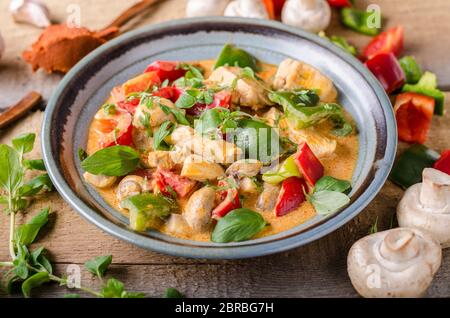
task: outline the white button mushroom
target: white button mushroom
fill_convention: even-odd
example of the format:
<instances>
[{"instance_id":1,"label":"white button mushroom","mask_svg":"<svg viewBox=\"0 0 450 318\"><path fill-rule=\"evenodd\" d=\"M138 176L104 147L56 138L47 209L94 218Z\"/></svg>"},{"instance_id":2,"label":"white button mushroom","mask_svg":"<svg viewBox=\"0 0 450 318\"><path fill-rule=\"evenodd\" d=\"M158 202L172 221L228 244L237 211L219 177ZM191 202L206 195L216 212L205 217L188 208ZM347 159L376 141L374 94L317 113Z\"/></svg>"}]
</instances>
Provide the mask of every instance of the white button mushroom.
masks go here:
<instances>
[{"instance_id":1,"label":"white button mushroom","mask_svg":"<svg viewBox=\"0 0 450 318\"><path fill-rule=\"evenodd\" d=\"M22 23L30 24L36 26L40 28L44 28L48 27L51 23L49 18L50 14L48 8L41 1L37 0L12 0L10 3L9 10L13 17L14 21Z\"/></svg>"},{"instance_id":2,"label":"white button mushroom","mask_svg":"<svg viewBox=\"0 0 450 318\"><path fill-rule=\"evenodd\" d=\"M88 172L85 172L83 175L85 181L98 188L107 188L113 186L117 179L117 177L113 176L95 175Z\"/></svg>"},{"instance_id":3,"label":"white button mushroom","mask_svg":"<svg viewBox=\"0 0 450 318\"><path fill-rule=\"evenodd\" d=\"M441 243L443 247L450 247L450 175L435 169L429 168L423 169L423 182L411 186L405 193L397 208L397 216L400 227L410 227L422 229L427 231L432 235Z\"/></svg>"},{"instance_id":4,"label":"white button mushroom","mask_svg":"<svg viewBox=\"0 0 450 318\"><path fill-rule=\"evenodd\" d=\"M186 6L186 16L189 17L212 16L219 16L223 15L224 11L230 0L188 0Z\"/></svg>"},{"instance_id":5,"label":"white button mushroom","mask_svg":"<svg viewBox=\"0 0 450 318\"><path fill-rule=\"evenodd\" d=\"M132 196L137 195L149 189L147 185L147 180L140 176L134 175L130 175L123 178L120 182L117 188L116 193L117 199L120 201Z\"/></svg>"},{"instance_id":6,"label":"white button mushroom","mask_svg":"<svg viewBox=\"0 0 450 318\"><path fill-rule=\"evenodd\" d=\"M262 1L260 0L234 0L226 7L225 12L225 16L251 18L268 19L269 17L268 13Z\"/></svg>"},{"instance_id":7,"label":"white button mushroom","mask_svg":"<svg viewBox=\"0 0 450 318\"><path fill-rule=\"evenodd\" d=\"M366 297L420 297L425 293L441 264L442 252L439 244L429 233L417 229L405 228L397 228L391 230L380 232L365 237L356 242L351 248L348 255L347 266L349 276L354 287L361 296Z\"/></svg>"},{"instance_id":8,"label":"white button mushroom","mask_svg":"<svg viewBox=\"0 0 450 318\"><path fill-rule=\"evenodd\" d=\"M285 4L282 11L282 22L292 26L300 28L310 32L318 32L326 29L330 23L331 17L331 10L329 4L324 0L288 0Z\"/></svg>"},{"instance_id":9,"label":"white button mushroom","mask_svg":"<svg viewBox=\"0 0 450 318\"><path fill-rule=\"evenodd\" d=\"M215 205L216 192L213 188L209 187L203 187L192 194L184 208L183 215L185 219L188 224L194 231L199 232L203 232L207 231L210 227L212 219L211 217L211 213Z\"/></svg>"}]
</instances>

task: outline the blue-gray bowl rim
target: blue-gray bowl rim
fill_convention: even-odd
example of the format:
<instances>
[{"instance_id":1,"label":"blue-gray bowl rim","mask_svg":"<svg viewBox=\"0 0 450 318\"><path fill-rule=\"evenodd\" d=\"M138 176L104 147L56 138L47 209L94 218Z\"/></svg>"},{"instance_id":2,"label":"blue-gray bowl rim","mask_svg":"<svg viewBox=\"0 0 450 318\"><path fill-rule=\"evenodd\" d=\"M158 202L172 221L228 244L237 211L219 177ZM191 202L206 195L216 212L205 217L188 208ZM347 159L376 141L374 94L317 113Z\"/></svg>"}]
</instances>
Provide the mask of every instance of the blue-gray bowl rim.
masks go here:
<instances>
[{"instance_id":1,"label":"blue-gray bowl rim","mask_svg":"<svg viewBox=\"0 0 450 318\"><path fill-rule=\"evenodd\" d=\"M142 248L174 256L207 259L240 259L267 255L286 251L312 242L338 229L358 215L374 198L381 189L388 177L394 161L397 147L397 129L393 109L389 98L376 78L355 58L330 42L311 33L274 21L267 20L221 17L204 17L198 18L180 19L148 26L124 34L104 44L86 56L67 73L58 85L47 105L44 117L41 134L43 158L50 177L56 189L66 202L83 217L104 231L122 240L126 241ZM176 27L189 26L196 23L200 24L217 23L274 28L306 39L327 48L360 72L373 89L379 100L385 116L387 141L384 154L385 165L379 169L373 180L358 199L330 220L318 225L311 229L283 239L252 245L250 240L248 245L228 247L213 243L209 246L193 247L189 245L176 245L139 234L116 224L102 216L78 197L70 187L59 169L51 148L51 120L57 104L58 96L74 76L91 60L100 54L128 39L153 31Z\"/></svg>"}]
</instances>

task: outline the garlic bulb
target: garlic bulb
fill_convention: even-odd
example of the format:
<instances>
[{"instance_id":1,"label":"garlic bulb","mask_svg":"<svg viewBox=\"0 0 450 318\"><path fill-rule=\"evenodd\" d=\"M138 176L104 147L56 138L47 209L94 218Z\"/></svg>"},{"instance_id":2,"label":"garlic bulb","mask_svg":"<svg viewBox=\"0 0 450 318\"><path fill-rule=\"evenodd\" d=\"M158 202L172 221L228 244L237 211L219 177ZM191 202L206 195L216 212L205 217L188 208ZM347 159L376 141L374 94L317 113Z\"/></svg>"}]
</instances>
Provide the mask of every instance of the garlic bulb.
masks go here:
<instances>
[{"instance_id":1,"label":"garlic bulb","mask_svg":"<svg viewBox=\"0 0 450 318\"><path fill-rule=\"evenodd\" d=\"M37 0L12 0L10 3L9 9L15 21L21 23L25 23L33 25L42 28L48 27L51 23L49 18L50 14L48 8L41 1Z\"/></svg>"},{"instance_id":2,"label":"garlic bulb","mask_svg":"<svg viewBox=\"0 0 450 318\"><path fill-rule=\"evenodd\" d=\"M303 29L307 31L316 33L327 28L330 23L331 17L331 10L329 4L324 0L288 0L285 4L282 11L282 22L289 25Z\"/></svg>"},{"instance_id":3,"label":"garlic bulb","mask_svg":"<svg viewBox=\"0 0 450 318\"><path fill-rule=\"evenodd\" d=\"M0 32L0 60L5 50L5 44L2 36Z\"/></svg>"},{"instance_id":4,"label":"garlic bulb","mask_svg":"<svg viewBox=\"0 0 450 318\"><path fill-rule=\"evenodd\" d=\"M400 226L419 228L428 231L436 239L441 243L444 248L450 247L450 175L435 169L429 168L423 169L423 182L413 185L406 191L397 208L397 218Z\"/></svg>"},{"instance_id":5,"label":"garlic bulb","mask_svg":"<svg viewBox=\"0 0 450 318\"><path fill-rule=\"evenodd\" d=\"M231 0L188 0L186 6L186 16L189 17L212 16L222 16L226 7Z\"/></svg>"},{"instance_id":6,"label":"garlic bulb","mask_svg":"<svg viewBox=\"0 0 450 318\"><path fill-rule=\"evenodd\" d=\"M428 232L410 228L398 228L376 233L365 237L356 242L351 248L348 255L347 266L349 276L354 287L361 296L366 297L420 297L425 293L441 263L442 253L439 243Z\"/></svg>"},{"instance_id":7,"label":"garlic bulb","mask_svg":"<svg viewBox=\"0 0 450 318\"><path fill-rule=\"evenodd\" d=\"M269 16L265 7L261 0L234 0L229 4L225 10L225 16L238 17L253 18L268 19Z\"/></svg>"}]
</instances>

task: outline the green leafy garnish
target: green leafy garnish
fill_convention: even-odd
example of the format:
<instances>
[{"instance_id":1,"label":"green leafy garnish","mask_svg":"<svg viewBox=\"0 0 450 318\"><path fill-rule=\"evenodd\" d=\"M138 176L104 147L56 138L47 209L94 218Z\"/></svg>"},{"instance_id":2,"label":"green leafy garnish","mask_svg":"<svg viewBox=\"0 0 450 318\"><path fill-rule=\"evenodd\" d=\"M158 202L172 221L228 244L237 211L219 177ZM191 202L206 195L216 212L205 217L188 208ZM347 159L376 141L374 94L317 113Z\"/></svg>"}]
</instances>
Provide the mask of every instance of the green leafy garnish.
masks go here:
<instances>
[{"instance_id":1,"label":"green leafy garnish","mask_svg":"<svg viewBox=\"0 0 450 318\"><path fill-rule=\"evenodd\" d=\"M183 294L178 291L177 289L173 288L167 288L164 294L164 298L184 298Z\"/></svg>"},{"instance_id":2,"label":"green leafy garnish","mask_svg":"<svg viewBox=\"0 0 450 318\"><path fill-rule=\"evenodd\" d=\"M327 216L336 212L346 205L350 202L350 198L345 194L351 189L351 185L348 181L342 180L337 179L330 176L324 176L316 182L315 186L311 195L307 195L308 201L313 205L315 209L318 214L323 216Z\"/></svg>"},{"instance_id":3,"label":"green leafy garnish","mask_svg":"<svg viewBox=\"0 0 450 318\"><path fill-rule=\"evenodd\" d=\"M143 293L129 292L124 289L124 287L123 283L114 278L110 278L107 282L106 286L102 289L101 294L102 297L107 298L141 298L145 297L145 294Z\"/></svg>"},{"instance_id":4,"label":"green leafy garnish","mask_svg":"<svg viewBox=\"0 0 450 318\"><path fill-rule=\"evenodd\" d=\"M324 190L341 192L342 193L347 193L350 189L351 191L351 183L345 180L341 180L334 178L330 176L325 176L323 177L317 181L314 187L315 191L324 191Z\"/></svg>"},{"instance_id":5,"label":"green leafy garnish","mask_svg":"<svg viewBox=\"0 0 450 318\"><path fill-rule=\"evenodd\" d=\"M175 127L172 122L168 121L165 121L159 128L155 133L154 135L153 142L153 149L158 150L169 150L170 148L168 144L164 141L173 131Z\"/></svg>"},{"instance_id":6,"label":"green leafy garnish","mask_svg":"<svg viewBox=\"0 0 450 318\"><path fill-rule=\"evenodd\" d=\"M46 171L46 168L42 159L25 159L24 161L23 159L23 164L26 169L33 170Z\"/></svg>"},{"instance_id":7,"label":"green leafy garnish","mask_svg":"<svg viewBox=\"0 0 450 318\"><path fill-rule=\"evenodd\" d=\"M102 279L107 269L112 262L112 255L107 255L103 256L100 256L90 260L85 263L84 265L87 270L98 277L98 278Z\"/></svg>"},{"instance_id":8,"label":"green leafy garnish","mask_svg":"<svg viewBox=\"0 0 450 318\"><path fill-rule=\"evenodd\" d=\"M256 71L258 70L257 65L257 59L253 56L247 52L230 44L226 44L223 48L218 57L214 66L214 70L215 69L221 66L237 66L243 68L248 67Z\"/></svg>"},{"instance_id":9,"label":"green leafy garnish","mask_svg":"<svg viewBox=\"0 0 450 318\"><path fill-rule=\"evenodd\" d=\"M124 176L136 169L139 165L140 157L139 153L131 147L127 146L116 145L116 146L109 147L99 150L81 162L81 167L86 171L95 175L118 176Z\"/></svg>"},{"instance_id":10,"label":"green leafy garnish","mask_svg":"<svg viewBox=\"0 0 450 318\"><path fill-rule=\"evenodd\" d=\"M35 216L28 222L18 227L15 233L15 237L14 239L17 244L26 245L33 243L36 237L43 226L48 222L49 210L47 207L46 209L42 210L39 214Z\"/></svg>"},{"instance_id":11,"label":"green leafy garnish","mask_svg":"<svg viewBox=\"0 0 450 318\"><path fill-rule=\"evenodd\" d=\"M230 212L218 221L211 236L211 240L214 242L219 243L238 242L248 240L252 238L257 234L265 227L266 223L263 217L258 213L248 209L242 208L241 209L237 209Z\"/></svg>"},{"instance_id":12,"label":"green leafy garnish","mask_svg":"<svg viewBox=\"0 0 450 318\"><path fill-rule=\"evenodd\" d=\"M12 144L14 148L18 151L20 155L31 152L33 148L35 140L36 137L34 133L26 133L28 134L23 134L19 136L12 140Z\"/></svg>"}]
</instances>

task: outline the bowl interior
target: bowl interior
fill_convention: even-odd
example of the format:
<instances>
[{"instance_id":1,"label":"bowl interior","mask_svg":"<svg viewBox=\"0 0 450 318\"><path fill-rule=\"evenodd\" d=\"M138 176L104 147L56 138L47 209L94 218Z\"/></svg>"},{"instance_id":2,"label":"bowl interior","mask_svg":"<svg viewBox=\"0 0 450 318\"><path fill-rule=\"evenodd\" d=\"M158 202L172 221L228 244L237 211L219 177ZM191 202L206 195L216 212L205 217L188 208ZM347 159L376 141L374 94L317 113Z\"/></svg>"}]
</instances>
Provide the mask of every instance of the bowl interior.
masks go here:
<instances>
[{"instance_id":1,"label":"bowl interior","mask_svg":"<svg viewBox=\"0 0 450 318\"><path fill-rule=\"evenodd\" d=\"M396 133L395 122L389 100L377 81L358 61L330 43L313 35L292 29L276 22L220 18L209 19L182 20L154 26L126 34L101 47L82 60L63 80L55 92L47 108L43 131L43 154L51 177L60 193L76 210L89 220L108 232L142 247L175 255L208 258L238 258L262 255L284 250L310 242L334 230L352 218L366 206L378 191L386 179L394 158L396 143ZM81 177L82 173L77 155L78 149L86 146L88 128L94 115L105 100L112 88L141 72L151 62L157 60L180 60L185 61L215 58L225 43L232 43L247 50L266 63L278 64L287 57L304 61L316 67L332 79L339 92L339 101L354 118L358 127L360 141L358 162L352 182L351 204L339 213L325 218L318 216L301 225L279 234L245 242L227 244L205 243L174 238L155 231L136 233L127 228L128 220L106 203L93 188L83 182Z\"/></svg>"}]
</instances>

